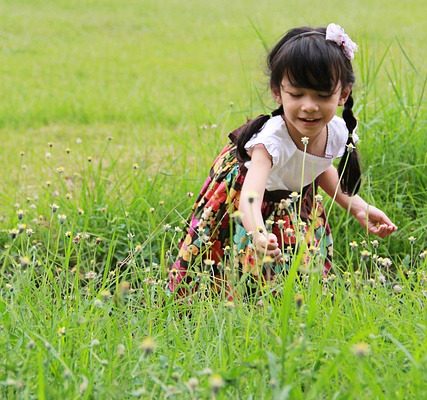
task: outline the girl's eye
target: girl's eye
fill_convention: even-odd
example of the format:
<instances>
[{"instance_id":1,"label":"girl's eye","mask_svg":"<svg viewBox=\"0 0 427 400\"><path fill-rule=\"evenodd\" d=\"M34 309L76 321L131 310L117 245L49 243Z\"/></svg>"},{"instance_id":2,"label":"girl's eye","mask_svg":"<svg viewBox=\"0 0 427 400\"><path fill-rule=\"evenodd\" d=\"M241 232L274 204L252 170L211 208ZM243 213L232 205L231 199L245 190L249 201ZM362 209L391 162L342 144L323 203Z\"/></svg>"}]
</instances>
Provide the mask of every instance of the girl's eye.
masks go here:
<instances>
[{"instance_id":1,"label":"girl's eye","mask_svg":"<svg viewBox=\"0 0 427 400\"><path fill-rule=\"evenodd\" d=\"M299 93L288 92L288 94L292 97L300 97L303 95Z\"/></svg>"},{"instance_id":2,"label":"girl's eye","mask_svg":"<svg viewBox=\"0 0 427 400\"><path fill-rule=\"evenodd\" d=\"M317 95L321 98L330 98L332 95L333 94L327 93L320 93Z\"/></svg>"}]
</instances>

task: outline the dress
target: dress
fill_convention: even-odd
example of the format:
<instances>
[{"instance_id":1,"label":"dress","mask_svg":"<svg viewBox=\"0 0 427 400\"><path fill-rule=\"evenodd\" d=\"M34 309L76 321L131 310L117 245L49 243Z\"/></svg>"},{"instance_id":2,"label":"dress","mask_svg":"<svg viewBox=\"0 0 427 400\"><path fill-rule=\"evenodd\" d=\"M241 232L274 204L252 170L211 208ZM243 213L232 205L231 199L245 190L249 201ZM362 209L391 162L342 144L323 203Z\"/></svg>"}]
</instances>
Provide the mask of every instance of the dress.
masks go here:
<instances>
[{"instance_id":1,"label":"dress","mask_svg":"<svg viewBox=\"0 0 427 400\"><path fill-rule=\"evenodd\" d=\"M307 251L321 258L324 275L331 269L333 242L331 232L321 201L317 195L317 177L332 164L333 159L342 155L347 138L348 132L342 119L335 117L328 126L328 139L324 158L319 157L315 162L320 161L320 171L310 171L304 180L308 182L300 193L295 193L295 179L290 179L287 187L286 182L280 186L280 182L268 180L261 208L261 212L268 230L276 235L284 257L283 263L278 264L261 258L256 252L251 240L251 236L242 225L238 216L239 198L249 163L238 160L236 147L237 139L244 126L237 129L229 135L230 141L222 150L214 161L209 174L193 206L188 222L188 228L179 244L178 257L170 267L168 290L179 295L187 295L196 291L203 276L209 275L212 288L217 291L224 290L227 297L233 298L233 286L242 279L250 280L273 280L282 275L289 269L296 247L304 240ZM263 143L273 159L272 175L283 176L280 171L287 173L287 167L280 162L292 161L298 155L295 144L291 141L282 117L277 116L270 119L260 131L251 138L245 146L246 150L258 143Z\"/></svg>"}]
</instances>

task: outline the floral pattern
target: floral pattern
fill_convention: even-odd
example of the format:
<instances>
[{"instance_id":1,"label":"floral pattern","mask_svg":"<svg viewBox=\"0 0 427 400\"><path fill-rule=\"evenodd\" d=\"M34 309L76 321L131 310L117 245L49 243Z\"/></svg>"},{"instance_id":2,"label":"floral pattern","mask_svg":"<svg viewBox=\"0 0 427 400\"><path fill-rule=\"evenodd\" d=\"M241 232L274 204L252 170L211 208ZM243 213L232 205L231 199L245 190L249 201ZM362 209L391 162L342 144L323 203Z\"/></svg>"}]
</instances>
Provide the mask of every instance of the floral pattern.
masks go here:
<instances>
[{"instance_id":1,"label":"floral pattern","mask_svg":"<svg viewBox=\"0 0 427 400\"><path fill-rule=\"evenodd\" d=\"M305 187L301 196L290 196L290 192L283 190L265 192L261 209L267 228L277 236L280 246L285 257L283 264L263 263L253 246L250 234L245 230L238 217L239 200L242 186L247 170L243 163L238 161L235 143L230 143L221 152L214 161L209 174L194 204L188 223L188 229L180 243L178 257L169 270L169 290L184 295L196 290L202 273L209 274L214 285L225 285L228 294L232 293L231 274L238 279L247 274L256 280L261 276L271 279L288 269L297 244L303 241L307 242L307 253L316 254L322 258L324 266L323 273L327 273L331 267L331 261L333 241L322 204L314 199L316 192L316 184ZM301 218L297 219L298 210Z\"/></svg>"}]
</instances>

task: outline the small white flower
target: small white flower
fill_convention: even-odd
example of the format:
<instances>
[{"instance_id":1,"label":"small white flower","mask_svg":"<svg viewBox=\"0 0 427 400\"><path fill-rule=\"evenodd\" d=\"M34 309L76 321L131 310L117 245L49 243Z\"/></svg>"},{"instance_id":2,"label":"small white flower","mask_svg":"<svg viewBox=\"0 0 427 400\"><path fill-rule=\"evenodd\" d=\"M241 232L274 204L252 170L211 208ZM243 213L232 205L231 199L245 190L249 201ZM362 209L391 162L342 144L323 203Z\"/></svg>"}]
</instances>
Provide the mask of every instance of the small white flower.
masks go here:
<instances>
[{"instance_id":1,"label":"small white flower","mask_svg":"<svg viewBox=\"0 0 427 400\"><path fill-rule=\"evenodd\" d=\"M301 138L301 141L304 146L307 146L309 142L309 138L305 136Z\"/></svg>"},{"instance_id":2,"label":"small white flower","mask_svg":"<svg viewBox=\"0 0 427 400\"><path fill-rule=\"evenodd\" d=\"M348 143L350 144L346 145L348 153L352 153L356 148L357 147L352 144L352 143Z\"/></svg>"}]
</instances>

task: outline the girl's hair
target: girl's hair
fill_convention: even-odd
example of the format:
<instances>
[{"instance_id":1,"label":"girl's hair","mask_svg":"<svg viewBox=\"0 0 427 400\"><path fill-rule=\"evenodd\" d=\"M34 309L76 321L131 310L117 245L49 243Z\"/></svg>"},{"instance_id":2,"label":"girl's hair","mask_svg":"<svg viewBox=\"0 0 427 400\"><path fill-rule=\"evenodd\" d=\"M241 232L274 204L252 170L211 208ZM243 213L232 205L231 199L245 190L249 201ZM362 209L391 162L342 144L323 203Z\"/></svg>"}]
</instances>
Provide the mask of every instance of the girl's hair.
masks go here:
<instances>
[{"instance_id":1,"label":"girl's hair","mask_svg":"<svg viewBox=\"0 0 427 400\"><path fill-rule=\"evenodd\" d=\"M268 54L267 61L270 79L270 88L274 91L279 91L282 81L285 75L293 86L312 89L318 91L332 93L338 84L343 88L353 84L355 79L351 62L344 54L342 50L336 43L325 38L326 28L318 28L302 27L293 29L287 32ZM350 195L356 194L360 188L361 174L359 159L353 140L353 132L358 122L352 112L353 102L351 92L344 106L342 115L349 133L343 156L340 161L338 168L338 172L341 179L340 183L342 191ZM244 146L255 133L259 132L271 116L267 115L261 115L247 123L240 135L237 142L237 150L239 158L243 160L249 159ZM272 112L272 116L283 114L283 107L281 106Z\"/></svg>"}]
</instances>

